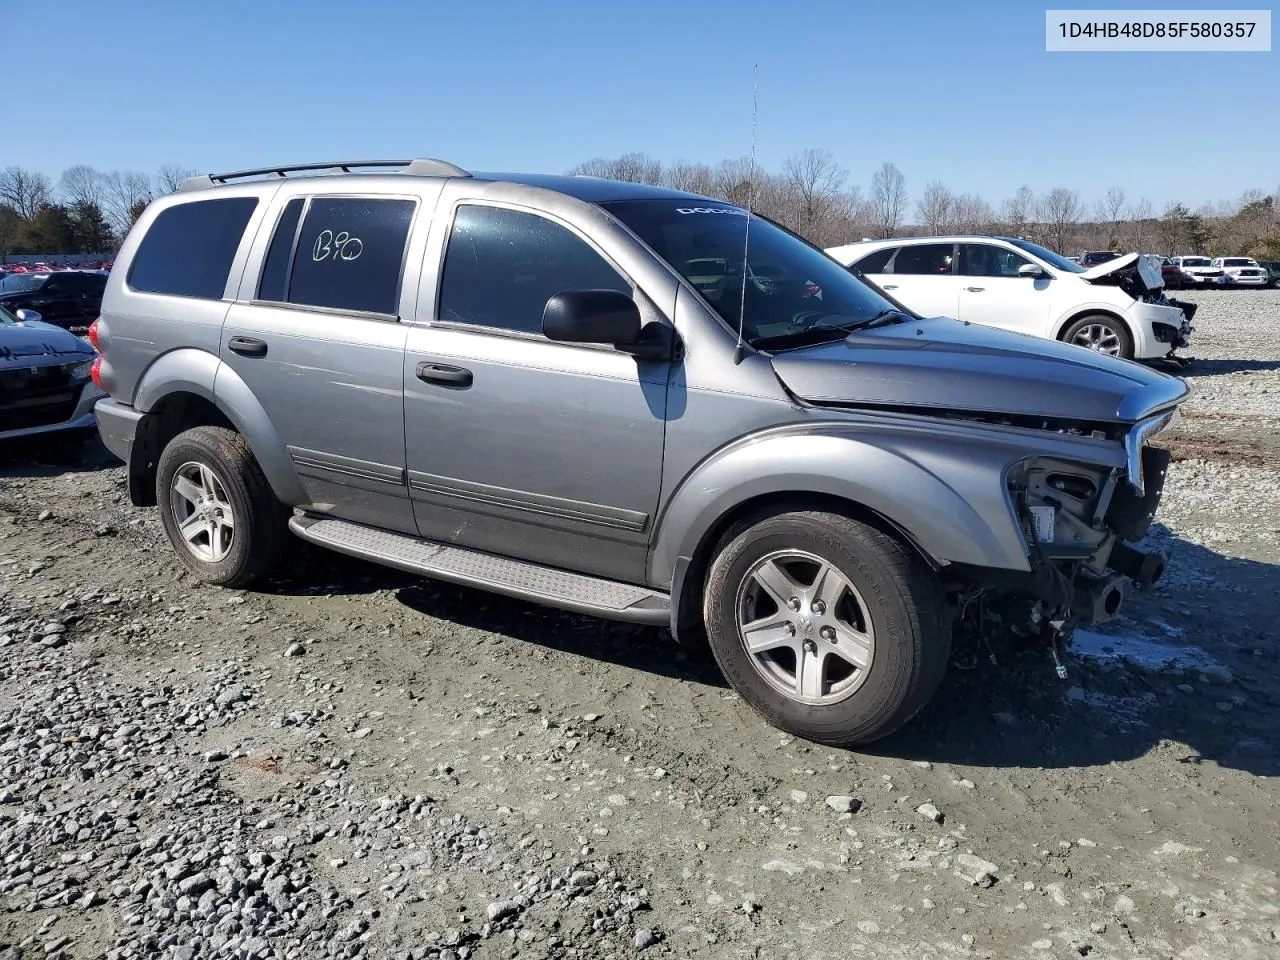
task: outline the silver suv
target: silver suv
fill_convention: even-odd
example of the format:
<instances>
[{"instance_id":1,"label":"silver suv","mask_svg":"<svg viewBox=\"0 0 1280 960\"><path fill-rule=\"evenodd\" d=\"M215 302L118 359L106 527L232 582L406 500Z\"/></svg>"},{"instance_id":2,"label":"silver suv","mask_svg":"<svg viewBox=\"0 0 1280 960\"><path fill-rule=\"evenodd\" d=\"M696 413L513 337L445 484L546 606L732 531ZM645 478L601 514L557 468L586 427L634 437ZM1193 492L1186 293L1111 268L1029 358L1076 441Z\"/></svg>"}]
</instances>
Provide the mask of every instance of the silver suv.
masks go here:
<instances>
[{"instance_id":1,"label":"silver suv","mask_svg":"<svg viewBox=\"0 0 1280 960\"><path fill-rule=\"evenodd\" d=\"M411 572L603 617L668 627L680 639L705 637L729 682L773 725L824 744L862 744L899 728L931 698L944 674L956 620L997 601L1048 646L1117 611L1124 579L1153 583L1164 563L1125 544L1143 537L1160 496L1168 455L1146 441L1169 424L1188 391L1182 380L1067 344L910 312L795 235L738 207L690 194L594 178L470 173L439 160L319 164L200 177L147 208L121 248L92 337L100 351L94 377L109 395L95 406L103 441L126 463L133 503L156 506L181 564L205 582L243 588L271 572L289 536Z\"/></svg>"}]
</instances>

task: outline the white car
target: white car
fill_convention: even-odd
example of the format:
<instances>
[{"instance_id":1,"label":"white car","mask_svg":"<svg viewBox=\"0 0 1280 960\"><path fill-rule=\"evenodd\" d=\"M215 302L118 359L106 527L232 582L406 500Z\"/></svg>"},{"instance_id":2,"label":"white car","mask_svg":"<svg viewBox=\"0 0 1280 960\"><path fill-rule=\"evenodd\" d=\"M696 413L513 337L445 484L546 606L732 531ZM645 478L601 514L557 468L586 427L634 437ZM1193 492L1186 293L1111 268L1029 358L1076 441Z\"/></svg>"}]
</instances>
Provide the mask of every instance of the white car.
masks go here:
<instances>
[{"instance_id":1,"label":"white car","mask_svg":"<svg viewBox=\"0 0 1280 960\"><path fill-rule=\"evenodd\" d=\"M901 238L857 243L827 249L827 253L913 311L926 316L942 316L1073 343L1105 354L1139 360L1171 359L1173 350L1188 345L1195 305L1171 301L1165 296L1159 258L1130 253L1089 269L1043 247L1020 238L980 235Z\"/></svg>"},{"instance_id":2,"label":"white car","mask_svg":"<svg viewBox=\"0 0 1280 960\"><path fill-rule=\"evenodd\" d=\"M1211 264L1224 270L1229 283L1233 285L1247 285L1266 286L1270 281L1268 271L1262 268L1253 258L1245 257L1227 257L1214 259Z\"/></svg>"},{"instance_id":3,"label":"white car","mask_svg":"<svg viewBox=\"0 0 1280 960\"><path fill-rule=\"evenodd\" d=\"M1224 285L1230 281L1221 265L1214 265L1210 258L1202 256L1179 256L1171 258L1173 263L1178 266L1183 276L1183 283L1190 286Z\"/></svg>"}]
</instances>

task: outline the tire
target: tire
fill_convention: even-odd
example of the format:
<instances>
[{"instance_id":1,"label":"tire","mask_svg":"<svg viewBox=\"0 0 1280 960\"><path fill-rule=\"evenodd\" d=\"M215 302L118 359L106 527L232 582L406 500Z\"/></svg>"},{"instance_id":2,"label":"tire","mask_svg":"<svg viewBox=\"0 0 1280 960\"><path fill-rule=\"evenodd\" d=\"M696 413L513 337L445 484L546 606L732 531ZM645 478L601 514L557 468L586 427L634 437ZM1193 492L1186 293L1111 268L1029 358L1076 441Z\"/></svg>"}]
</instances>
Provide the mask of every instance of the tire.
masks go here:
<instances>
[{"instance_id":1,"label":"tire","mask_svg":"<svg viewBox=\"0 0 1280 960\"><path fill-rule=\"evenodd\" d=\"M1133 338L1124 322L1108 314L1090 314L1081 317L1069 324L1062 334L1062 341L1124 359L1132 360L1134 356ZM1101 345L1106 345L1107 349L1103 349Z\"/></svg>"},{"instance_id":2,"label":"tire","mask_svg":"<svg viewBox=\"0 0 1280 960\"><path fill-rule=\"evenodd\" d=\"M157 466L156 491L162 526L182 565L196 577L209 584L234 588L250 586L270 573L282 556L288 539L287 520L289 511L276 499L263 472L242 436L224 427L199 426L176 435L165 448ZM180 529L181 518L192 519L190 542ZM199 505L180 492L180 488L201 496L203 503Z\"/></svg>"},{"instance_id":3,"label":"tire","mask_svg":"<svg viewBox=\"0 0 1280 960\"><path fill-rule=\"evenodd\" d=\"M719 668L738 694L773 726L816 743L846 747L881 739L907 723L935 694L947 669L952 634L936 577L912 549L872 527L839 514L805 510L758 517L734 525L721 540L707 577L704 604L708 641ZM825 589L804 588L801 612L780 608L757 574L776 584L773 569L791 573L793 586L808 582L806 570L823 571L807 557L826 565ZM768 634L769 626L745 631L740 624L768 624L771 618L790 619L792 626ZM764 639L756 649L778 640L775 647L755 653L748 650L748 634ZM810 602L815 596L838 600L831 610L820 610ZM870 647L852 640L851 628L871 637ZM805 673L798 660L804 650L807 664L818 664L818 670Z\"/></svg>"}]
</instances>

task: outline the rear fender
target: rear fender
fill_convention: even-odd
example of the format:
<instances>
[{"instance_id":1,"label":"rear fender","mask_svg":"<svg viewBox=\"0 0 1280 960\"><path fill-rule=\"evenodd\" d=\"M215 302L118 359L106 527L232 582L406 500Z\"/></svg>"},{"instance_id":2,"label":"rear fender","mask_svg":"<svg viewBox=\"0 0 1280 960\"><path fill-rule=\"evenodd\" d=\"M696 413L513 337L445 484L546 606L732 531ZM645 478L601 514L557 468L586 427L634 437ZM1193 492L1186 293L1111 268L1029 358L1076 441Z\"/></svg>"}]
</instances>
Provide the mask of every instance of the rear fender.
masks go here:
<instances>
[{"instance_id":1,"label":"rear fender","mask_svg":"<svg viewBox=\"0 0 1280 960\"><path fill-rule=\"evenodd\" d=\"M155 360L142 375L135 393L134 408L145 413L155 410L164 398L176 393L188 393L201 397L214 405L245 438L278 499L286 504L295 505L305 503L307 499L287 449L266 412L247 385L234 371L215 356L204 350L185 348L166 353Z\"/></svg>"}]
</instances>

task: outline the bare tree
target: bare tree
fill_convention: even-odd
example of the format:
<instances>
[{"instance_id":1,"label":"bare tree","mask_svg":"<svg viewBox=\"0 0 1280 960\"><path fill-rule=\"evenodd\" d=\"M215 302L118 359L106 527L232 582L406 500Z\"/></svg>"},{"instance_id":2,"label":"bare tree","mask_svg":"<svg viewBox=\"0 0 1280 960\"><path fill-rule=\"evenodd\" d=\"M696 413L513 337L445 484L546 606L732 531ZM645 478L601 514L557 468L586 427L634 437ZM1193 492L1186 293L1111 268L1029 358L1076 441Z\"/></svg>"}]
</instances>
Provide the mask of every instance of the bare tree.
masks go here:
<instances>
[{"instance_id":1,"label":"bare tree","mask_svg":"<svg viewBox=\"0 0 1280 960\"><path fill-rule=\"evenodd\" d=\"M653 185L660 183L662 178L662 171L660 162L643 153L633 152L612 159L598 158L579 164L570 170L570 175L583 175Z\"/></svg>"},{"instance_id":2,"label":"bare tree","mask_svg":"<svg viewBox=\"0 0 1280 960\"><path fill-rule=\"evenodd\" d=\"M1130 237L1130 247L1137 252L1141 252L1147 244L1147 240L1151 234L1153 213L1154 211L1152 203L1148 198L1143 197L1129 206L1127 215Z\"/></svg>"},{"instance_id":3,"label":"bare tree","mask_svg":"<svg viewBox=\"0 0 1280 960\"><path fill-rule=\"evenodd\" d=\"M1001 210L1001 218L1013 235L1020 236L1025 233L1033 215L1035 203L1033 192L1029 186L1023 185L1016 191L1014 195L1003 202Z\"/></svg>"},{"instance_id":4,"label":"bare tree","mask_svg":"<svg viewBox=\"0 0 1280 960\"><path fill-rule=\"evenodd\" d=\"M153 197L150 179L144 174L133 171L113 171L102 176L103 192L102 206L109 222L120 236L126 234L143 208Z\"/></svg>"},{"instance_id":5,"label":"bare tree","mask_svg":"<svg viewBox=\"0 0 1280 960\"><path fill-rule=\"evenodd\" d=\"M763 176L757 167L754 171L749 156L731 159L725 159L713 170L712 179L714 196L722 198L728 202L738 206L755 205Z\"/></svg>"},{"instance_id":6,"label":"bare tree","mask_svg":"<svg viewBox=\"0 0 1280 960\"><path fill-rule=\"evenodd\" d=\"M795 208L790 219L792 228L803 235L812 236L831 215L834 201L840 194L841 188L848 176L847 170L838 165L829 150L807 149L801 153L787 157L783 167L782 180L793 202L786 205Z\"/></svg>"},{"instance_id":7,"label":"bare tree","mask_svg":"<svg viewBox=\"0 0 1280 960\"><path fill-rule=\"evenodd\" d=\"M933 180L926 184L919 200L916 205L916 217L929 234L939 234L946 230L951 220L953 199L949 190L941 181Z\"/></svg>"},{"instance_id":8,"label":"bare tree","mask_svg":"<svg viewBox=\"0 0 1280 960\"><path fill-rule=\"evenodd\" d=\"M1063 187L1056 187L1042 197L1038 204L1038 216L1045 223L1049 238L1055 251L1063 253L1072 230L1079 221L1083 212L1080 196L1076 191Z\"/></svg>"},{"instance_id":9,"label":"bare tree","mask_svg":"<svg viewBox=\"0 0 1280 960\"><path fill-rule=\"evenodd\" d=\"M886 162L873 174L871 189L871 203L875 226L878 235L883 238L892 237L901 224L908 200L904 177L899 169L892 163Z\"/></svg>"},{"instance_id":10,"label":"bare tree","mask_svg":"<svg viewBox=\"0 0 1280 960\"><path fill-rule=\"evenodd\" d=\"M1125 191L1119 186L1112 186L1107 191L1105 195L1096 202L1096 215L1098 220L1106 225L1107 231L1108 247L1114 247L1118 241L1120 224L1122 223L1126 199Z\"/></svg>"},{"instance_id":11,"label":"bare tree","mask_svg":"<svg viewBox=\"0 0 1280 960\"><path fill-rule=\"evenodd\" d=\"M102 177L100 173L92 167L83 164L70 167L62 173L59 183L59 189L70 205L85 204L100 205L103 193Z\"/></svg>"},{"instance_id":12,"label":"bare tree","mask_svg":"<svg viewBox=\"0 0 1280 960\"><path fill-rule=\"evenodd\" d=\"M26 170L17 166L10 166L0 172L0 200L14 209L20 217L26 220L32 220L41 209L48 204L52 191L49 179L42 173Z\"/></svg>"},{"instance_id":13,"label":"bare tree","mask_svg":"<svg viewBox=\"0 0 1280 960\"><path fill-rule=\"evenodd\" d=\"M188 178L196 175L196 171L173 164L166 164L160 168L154 178L155 194L161 196L177 192Z\"/></svg>"},{"instance_id":14,"label":"bare tree","mask_svg":"<svg viewBox=\"0 0 1280 960\"><path fill-rule=\"evenodd\" d=\"M950 214L947 224L947 230L968 233L982 233L988 231L996 220L995 213L987 202L976 194L962 194L952 198Z\"/></svg>"},{"instance_id":15,"label":"bare tree","mask_svg":"<svg viewBox=\"0 0 1280 960\"><path fill-rule=\"evenodd\" d=\"M713 186L713 178L711 168L704 164L697 164L686 161L677 161L676 163L664 165L662 180L663 184L673 189L706 195L711 193Z\"/></svg>"}]
</instances>

